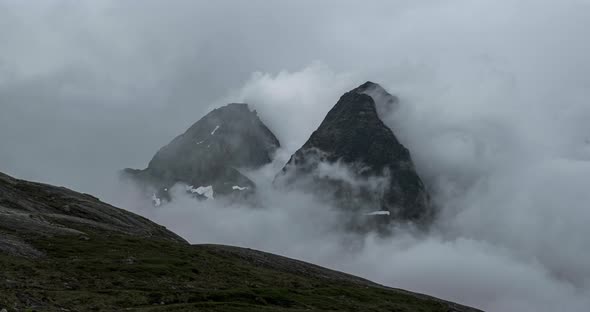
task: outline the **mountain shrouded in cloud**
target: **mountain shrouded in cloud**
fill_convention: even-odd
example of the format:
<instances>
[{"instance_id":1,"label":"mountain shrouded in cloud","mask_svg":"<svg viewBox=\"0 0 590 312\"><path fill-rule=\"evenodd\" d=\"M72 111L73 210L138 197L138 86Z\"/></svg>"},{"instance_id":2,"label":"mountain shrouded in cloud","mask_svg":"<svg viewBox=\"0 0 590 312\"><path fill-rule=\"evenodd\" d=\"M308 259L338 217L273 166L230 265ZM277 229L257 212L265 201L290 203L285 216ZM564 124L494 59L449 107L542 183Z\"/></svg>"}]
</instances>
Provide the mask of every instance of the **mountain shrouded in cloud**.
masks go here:
<instances>
[{"instance_id":1,"label":"mountain shrouded in cloud","mask_svg":"<svg viewBox=\"0 0 590 312\"><path fill-rule=\"evenodd\" d=\"M253 169L270 163L276 149L280 147L280 143L271 131L264 125L255 112L250 110L247 104L232 103L212 111L195 123L187 130L157 152L144 170L124 169L124 175L130 177L145 186L155 189L154 200L158 206L163 199L170 200L168 190L177 183L183 183L187 185L187 191L201 198L212 198L217 194L221 195L251 193L256 185L236 168L248 168Z\"/></svg>"},{"instance_id":2,"label":"mountain shrouded in cloud","mask_svg":"<svg viewBox=\"0 0 590 312\"><path fill-rule=\"evenodd\" d=\"M386 114L394 109L399 100L387 92L379 85L371 82L367 82L342 95L334 107L330 110L318 129L313 132L305 144L295 152L275 180L279 184L301 186L336 201L338 206L359 216L373 215L377 218L407 221L424 221L431 217L432 212L429 203L429 196L422 181L416 172L408 149L400 143L390 128L386 126L380 118L378 110Z\"/></svg>"},{"instance_id":3,"label":"mountain shrouded in cloud","mask_svg":"<svg viewBox=\"0 0 590 312\"><path fill-rule=\"evenodd\" d=\"M390 128L384 124L379 115L389 116L399 104L399 100L377 84L369 81L342 95L304 145L292 155L288 162L276 176L274 186L292 188L311 193L328 204L336 206L348 217L344 226L359 229L389 232L390 221L415 222L426 224L431 221L433 213L425 186L416 172L409 150L400 143ZM124 175L155 191L151 196L156 206L171 201L171 189L178 183L186 185L186 191L198 198L209 199L255 193L256 184L239 170L255 170L270 163L281 144L273 133L247 105L233 103L213 110L157 152L145 170L124 169Z\"/></svg>"}]
</instances>

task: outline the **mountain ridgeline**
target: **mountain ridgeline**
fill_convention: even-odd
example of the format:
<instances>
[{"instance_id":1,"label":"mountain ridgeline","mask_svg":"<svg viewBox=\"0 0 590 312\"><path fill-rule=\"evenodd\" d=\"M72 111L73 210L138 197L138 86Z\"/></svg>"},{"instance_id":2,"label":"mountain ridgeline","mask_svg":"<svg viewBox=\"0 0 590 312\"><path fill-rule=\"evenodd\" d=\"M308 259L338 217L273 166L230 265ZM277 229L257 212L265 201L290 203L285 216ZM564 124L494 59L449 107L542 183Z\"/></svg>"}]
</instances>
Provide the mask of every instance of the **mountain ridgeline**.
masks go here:
<instances>
[{"instance_id":1,"label":"mountain ridgeline","mask_svg":"<svg viewBox=\"0 0 590 312\"><path fill-rule=\"evenodd\" d=\"M315 194L320 199L333 203L349 216L350 224L363 226L374 221L378 223L387 223L393 220L426 223L433 215L426 189L416 171L408 149L400 143L390 128L385 125L380 117L394 112L399 104L398 98L390 94L378 84L366 82L342 96L302 147L294 153L281 171L276 175L273 186L284 189L297 189ZM191 126L187 131L159 150L144 170L125 169L124 174L154 191L153 197L156 205L171 199L168 190L176 183L186 183L188 192L202 199L231 196L240 199L255 194L256 185L239 170L244 168L255 169L271 162L275 152L280 146L278 139L246 104L229 104L211 112Z\"/></svg>"}]
</instances>

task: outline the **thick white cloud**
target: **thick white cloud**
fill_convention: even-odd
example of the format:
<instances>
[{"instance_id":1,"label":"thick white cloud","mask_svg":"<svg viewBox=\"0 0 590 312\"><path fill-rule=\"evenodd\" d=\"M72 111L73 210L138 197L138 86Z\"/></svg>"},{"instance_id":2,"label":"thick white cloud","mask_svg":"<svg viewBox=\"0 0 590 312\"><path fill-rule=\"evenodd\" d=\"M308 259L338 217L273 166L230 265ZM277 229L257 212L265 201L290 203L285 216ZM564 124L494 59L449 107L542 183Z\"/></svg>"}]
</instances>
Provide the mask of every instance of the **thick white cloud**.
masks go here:
<instances>
[{"instance_id":1,"label":"thick white cloud","mask_svg":"<svg viewBox=\"0 0 590 312\"><path fill-rule=\"evenodd\" d=\"M313 1L115 1L87 2L58 0L34 3L0 0L0 170L22 177L75 187L155 219L195 242L217 242L263 249L358 274L388 285L420 291L494 311L587 311L590 306L590 246L588 242L590 166L590 61L590 43L586 38L590 23L590 2L586 1ZM441 212L434 230L426 237L402 230L391 240L352 237L333 231L339 219L337 213L305 194L276 192L268 184L293 151L301 146L342 93L370 79L401 98L401 107L384 119L410 151ZM284 144L274 164L250 174L259 184L265 209L254 210L213 202L196 203L184 199L156 210L123 186L111 183L118 168L144 166L155 151L212 108L233 101L247 101Z\"/></svg>"}]
</instances>

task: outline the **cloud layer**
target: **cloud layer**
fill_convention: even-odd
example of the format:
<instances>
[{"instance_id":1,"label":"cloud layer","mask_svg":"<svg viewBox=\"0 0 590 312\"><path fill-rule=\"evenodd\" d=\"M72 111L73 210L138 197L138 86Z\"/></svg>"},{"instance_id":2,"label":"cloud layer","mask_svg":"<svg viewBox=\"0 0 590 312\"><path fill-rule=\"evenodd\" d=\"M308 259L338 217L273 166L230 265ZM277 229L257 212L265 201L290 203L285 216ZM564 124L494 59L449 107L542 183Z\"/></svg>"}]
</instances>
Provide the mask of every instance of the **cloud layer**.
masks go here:
<instances>
[{"instance_id":1,"label":"cloud layer","mask_svg":"<svg viewBox=\"0 0 590 312\"><path fill-rule=\"evenodd\" d=\"M590 109L588 98L590 87L590 44L586 38L590 24L589 1L458 1L373 1L366 3L342 1L301 1L296 3L259 1L175 1L105 1L99 2L49 1L36 5L13 1L0 1L0 170L20 177L69 186L141 213L173 229L195 243L210 242L241 245L271 251L354 273L388 285L419 291L494 311L587 311L590 306L590 232L590 196L586 189L590 182ZM342 93L370 79L400 97L400 108L384 119L411 152L417 168L442 211L433 231L425 237L400 228L394 239L352 237L334 230L339 215L307 194L273 191L269 182L293 151L300 147ZM231 101L249 102L284 145L273 164L248 174L259 184L264 208L253 210L217 202L196 203L185 198L156 210L126 186L112 182L118 169L145 166L154 152L212 108Z\"/></svg>"}]
</instances>

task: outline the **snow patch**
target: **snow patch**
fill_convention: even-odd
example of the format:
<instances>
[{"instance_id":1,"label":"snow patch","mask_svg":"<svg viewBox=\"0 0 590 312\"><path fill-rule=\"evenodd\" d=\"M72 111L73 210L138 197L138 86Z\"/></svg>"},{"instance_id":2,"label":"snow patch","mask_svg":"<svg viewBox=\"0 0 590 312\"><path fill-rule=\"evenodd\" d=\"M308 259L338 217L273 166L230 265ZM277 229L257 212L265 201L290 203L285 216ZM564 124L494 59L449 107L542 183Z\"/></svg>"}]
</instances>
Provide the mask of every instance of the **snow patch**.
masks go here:
<instances>
[{"instance_id":1,"label":"snow patch","mask_svg":"<svg viewBox=\"0 0 590 312\"><path fill-rule=\"evenodd\" d=\"M247 187L241 187L236 185L232 187L233 190L237 190L241 191L246 190L249 188Z\"/></svg>"},{"instance_id":2,"label":"snow patch","mask_svg":"<svg viewBox=\"0 0 590 312\"><path fill-rule=\"evenodd\" d=\"M155 207L159 207L161 204L161 199L157 197L155 193L152 196L152 201Z\"/></svg>"},{"instance_id":3,"label":"snow patch","mask_svg":"<svg viewBox=\"0 0 590 312\"><path fill-rule=\"evenodd\" d=\"M193 186L188 186L186 187L187 191L201 195L202 195L208 198L209 199L214 199L214 193L212 185L204 187L205 186L201 186L195 189Z\"/></svg>"},{"instance_id":4,"label":"snow patch","mask_svg":"<svg viewBox=\"0 0 590 312\"><path fill-rule=\"evenodd\" d=\"M390 212L388 211L375 211L373 212L367 213L364 215L390 215Z\"/></svg>"},{"instance_id":5,"label":"snow patch","mask_svg":"<svg viewBox=\"0 0 590 312\"><path fill-rule=\"evenodd\" d=\"M200 141L196 143L198 145L203 143L205 141L203 140L204 141Z\"/></svg>"},{"instance_id":6,"label":"snow patch","mask_svg":"<svg viewBox=\"0 0 590 312\"><path fill-rule=\"evenodd\" d=\"M220 125L217 125L213 131L212 130L211 135L214 135L216 131L220 128Z\"/></svg>"}]
</instances>

